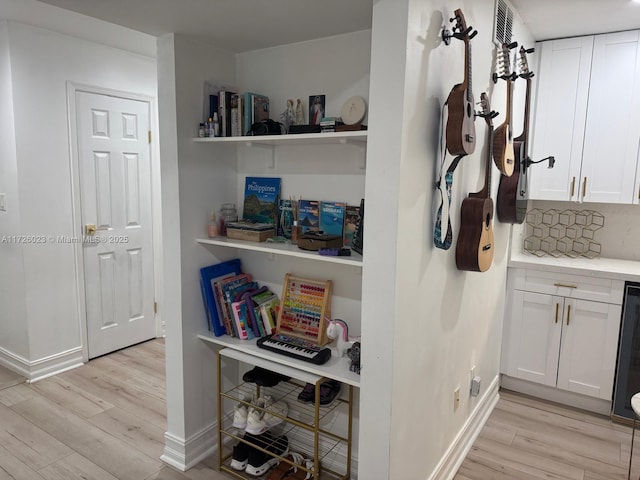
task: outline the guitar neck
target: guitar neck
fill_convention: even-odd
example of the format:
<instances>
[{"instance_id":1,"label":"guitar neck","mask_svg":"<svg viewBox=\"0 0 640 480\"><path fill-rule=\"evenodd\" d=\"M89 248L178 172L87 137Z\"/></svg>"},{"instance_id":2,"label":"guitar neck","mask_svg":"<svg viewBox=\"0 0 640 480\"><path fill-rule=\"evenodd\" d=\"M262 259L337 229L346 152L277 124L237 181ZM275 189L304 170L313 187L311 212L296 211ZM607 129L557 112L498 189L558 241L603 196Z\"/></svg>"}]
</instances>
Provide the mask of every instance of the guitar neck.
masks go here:
<instances>
[{"instance_id":1,"label":"guitar neck","mask_svg":"<svg viewBox=\"0 0 640 480\"><path fill-rule=\"evenodd\" d=\"M523 143L525 147L524 152L525 158L528 153L527 151L529 130L530 112L530 106L531 84L531 79L527 77L526 82L526 90L524 111L523 130L521 135L514 139Z\"/></svg>"},{"instance_id":2,"label":"guitar neck","mask_svg":"<svg viewBox=\"0 0 640 480\"><path fill-rule=\"evenodd\" d=\"M467 95L467 100L473 103L472 84L472 67L471 48L471 44L469 38L464 38L465 48L465 73L464 84L466 85Z\"/></svg>"}]
</instances>

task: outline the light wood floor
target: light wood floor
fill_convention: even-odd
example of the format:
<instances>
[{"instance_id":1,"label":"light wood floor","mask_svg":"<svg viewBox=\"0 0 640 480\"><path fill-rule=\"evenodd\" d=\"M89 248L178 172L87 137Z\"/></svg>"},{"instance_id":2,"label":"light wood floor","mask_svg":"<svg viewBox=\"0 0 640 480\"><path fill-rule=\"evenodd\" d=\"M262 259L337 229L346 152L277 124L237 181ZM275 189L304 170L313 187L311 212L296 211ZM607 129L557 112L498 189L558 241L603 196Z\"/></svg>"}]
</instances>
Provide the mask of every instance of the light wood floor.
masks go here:
<instances>
[{"instance_id":1,"label":"light wood floor","mask_svg":"<svg viewBox=\"0 0 640 480\"><path fill-rule=\"evenodd\" d=\"M160 461L166 428L165 405L164 340L157 339L96 359L81 367L32 384L19 383L19 378L0 367L0 480L221 480L230 478L216 471L214 457L185 472L179 472ZM458 472L455 480L515 480L542 479L605 480L626 479L631 435L630 427L611 423L607 418L502 391L498 404ZM636 463L634 478L640 476L640 436L634 446Z\"/></svg>"}]
</instances>

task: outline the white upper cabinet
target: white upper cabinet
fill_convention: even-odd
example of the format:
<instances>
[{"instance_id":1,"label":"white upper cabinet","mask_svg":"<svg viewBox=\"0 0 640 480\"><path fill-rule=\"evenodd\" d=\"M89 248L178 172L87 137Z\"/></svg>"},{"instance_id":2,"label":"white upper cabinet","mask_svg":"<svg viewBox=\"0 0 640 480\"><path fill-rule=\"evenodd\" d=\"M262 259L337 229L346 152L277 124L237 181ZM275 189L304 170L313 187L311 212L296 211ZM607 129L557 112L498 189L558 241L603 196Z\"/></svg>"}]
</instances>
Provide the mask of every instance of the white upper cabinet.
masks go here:
<instances>
[{"instance_id":1,"label":"white upper cabinet","mask_svg":"<svg viewBox=\"0 0 640 480\"><path fill-rule=\"evenodd\" d=\"M640 68L639 31L629 31L609 34L550 41L539 43L540 58L532 154L534 160L552 155L556 158L554 169L533 168L530 174L530 199L563 200L605 203L633 203L637 197L634 185L640 138L640 123L634 117L640 106Z\"/></svg>"}]
</instances>

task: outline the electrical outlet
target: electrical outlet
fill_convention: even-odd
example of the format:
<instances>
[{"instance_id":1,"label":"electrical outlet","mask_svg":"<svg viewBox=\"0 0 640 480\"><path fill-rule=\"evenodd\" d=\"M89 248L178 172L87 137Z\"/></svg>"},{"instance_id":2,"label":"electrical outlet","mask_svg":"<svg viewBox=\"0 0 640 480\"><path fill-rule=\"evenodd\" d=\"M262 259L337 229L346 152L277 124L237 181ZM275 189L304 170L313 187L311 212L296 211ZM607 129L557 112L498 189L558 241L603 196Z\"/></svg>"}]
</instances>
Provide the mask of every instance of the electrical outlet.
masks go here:
<instances>
[{"instance_id":1,"label":"electrical outlet","mask_svg":"<svg viewBox=\"0 0 640 480\"><path fill-rule=\"evenodd\" d=\"M475 376L476 365L475 367L475 365L471 367L470 372L470 391L471 391L473 384L473 380Z\"/></svg>"},{"instance_id":2,"label":"electrical outlet","mask_svg":"<svg viewBox=\"0 0 640 480\"><path fill-rule=\"evenodd\" d=\"M454 411L456 411L460 405L460 387L457 387L454 391Z\"/></svg>"}]
</instances>

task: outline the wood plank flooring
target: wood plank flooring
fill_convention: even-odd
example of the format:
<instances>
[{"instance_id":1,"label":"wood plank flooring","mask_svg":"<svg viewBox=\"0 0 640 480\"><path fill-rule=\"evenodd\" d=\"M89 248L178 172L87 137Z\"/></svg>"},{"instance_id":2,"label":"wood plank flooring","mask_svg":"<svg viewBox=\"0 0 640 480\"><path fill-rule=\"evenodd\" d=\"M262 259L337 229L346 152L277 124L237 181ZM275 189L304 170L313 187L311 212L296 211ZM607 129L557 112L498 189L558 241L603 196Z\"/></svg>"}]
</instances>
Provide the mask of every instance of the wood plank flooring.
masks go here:
<instances>
[{"instance_id":1,"label":"wood plank flooring","mask_svg":"<svg viewBox=\"0 0 640 480\"><path fill-rule=\"evenodd\" d=\"M94 360L79 368L30 384L23 383L23 379L0 367L0 480L222 480L232 478L217 471L215 456L186 472L180 472L159 460L163 450L166 425L165 403L164 340L156 339ZM626 480L631 436L631 427L612 423L608 418L534 399L502 390L500 401L456 475L454 480L522 480L539 479L608 480ZM635 443L633 479L640 477L640 436Z\"/></svg>"}]
</instances>

